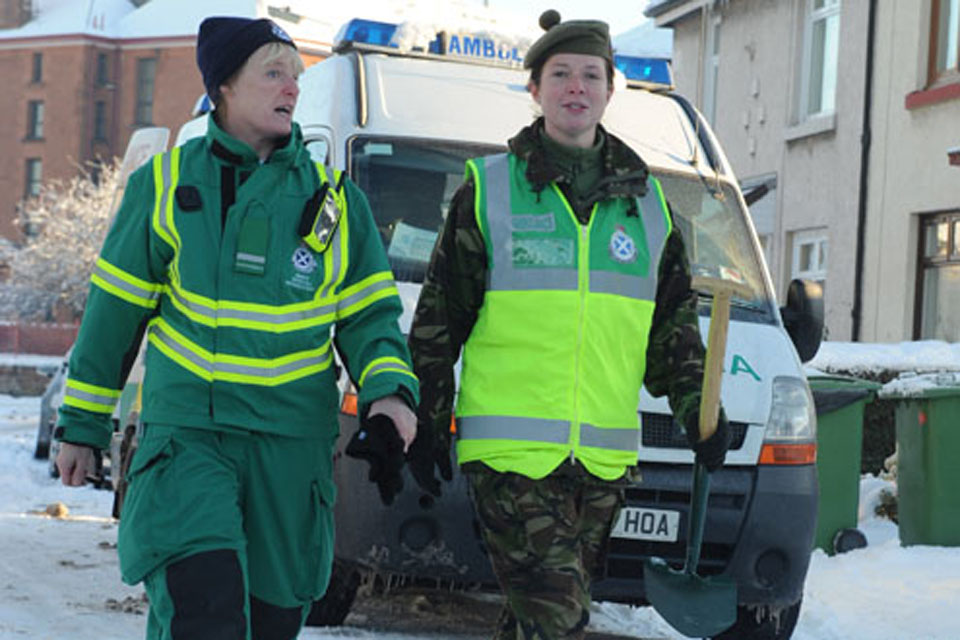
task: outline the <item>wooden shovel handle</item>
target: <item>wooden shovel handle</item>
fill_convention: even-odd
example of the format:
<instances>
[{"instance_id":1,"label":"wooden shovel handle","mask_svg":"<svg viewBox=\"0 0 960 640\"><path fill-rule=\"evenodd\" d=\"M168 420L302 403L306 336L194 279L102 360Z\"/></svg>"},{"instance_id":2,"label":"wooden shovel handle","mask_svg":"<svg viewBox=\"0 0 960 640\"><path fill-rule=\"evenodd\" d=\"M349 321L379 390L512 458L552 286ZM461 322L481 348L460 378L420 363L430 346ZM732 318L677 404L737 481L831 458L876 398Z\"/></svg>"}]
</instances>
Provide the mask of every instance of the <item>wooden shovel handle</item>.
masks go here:
<instances>
[{"instance_id":1,"label":"wooden shovel handle","mask_svg":"<svg viewBox=\"0 0 960 640\"><path fill-rule=\"evenodd\" d=\"M703 382L699 415L699 441L707 440L716 431L719 413L721 384L729 321L730 301L733 294L748 298L752 292L748 285L723 279L696 275L692 280L692 288L705 289L712 293L713 299L706 351Z\"/></svg>"}]
</instances>

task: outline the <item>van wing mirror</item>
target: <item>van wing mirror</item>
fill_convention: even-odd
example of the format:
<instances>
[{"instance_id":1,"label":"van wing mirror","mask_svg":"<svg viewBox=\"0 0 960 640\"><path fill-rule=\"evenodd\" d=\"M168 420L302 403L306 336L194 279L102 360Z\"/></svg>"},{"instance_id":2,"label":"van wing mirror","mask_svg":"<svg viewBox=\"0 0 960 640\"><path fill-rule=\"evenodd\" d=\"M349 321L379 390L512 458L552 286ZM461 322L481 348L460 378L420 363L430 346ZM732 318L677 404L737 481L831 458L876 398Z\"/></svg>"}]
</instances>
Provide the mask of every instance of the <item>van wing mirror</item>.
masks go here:
<instances>
[{"instance_id":1,"label":"van wing mirror","mask_svg":"<svg viewBox=\"0 0 960 640\"><path fill-rule=\"evenodd\" d=\"M805 363L813 359L822 341L824 324L823 293L821 285L813 281L808 280L794 279L789 283L786 306L780 308L782 318L785 328L794 344L801 361Z\"/></svg>"}]
</instances>

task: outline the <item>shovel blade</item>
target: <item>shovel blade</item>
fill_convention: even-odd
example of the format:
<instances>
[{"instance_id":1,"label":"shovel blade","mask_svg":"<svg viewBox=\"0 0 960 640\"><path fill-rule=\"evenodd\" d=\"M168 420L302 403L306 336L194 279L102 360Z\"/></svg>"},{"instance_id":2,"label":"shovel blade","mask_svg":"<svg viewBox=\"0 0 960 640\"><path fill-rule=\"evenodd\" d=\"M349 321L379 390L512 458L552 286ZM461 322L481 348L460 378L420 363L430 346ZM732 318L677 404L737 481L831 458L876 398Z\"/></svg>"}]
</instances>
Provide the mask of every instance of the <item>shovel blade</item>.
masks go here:
<instances>
[{"instance_id":1,"label":"shovel blade","mask_svg":"<svg viewBox=\"0 0 960 640\"><path fill-rule=\"evenodd\" d=\"M675 629L688 637L703 638L715 635L731 627L737 619L737 590L735 581L725 576L702 577L685 571L673 570L662 558L648 558L644 566L644 580L647 599L660 615Z\"/></svg>"}]
</instances>

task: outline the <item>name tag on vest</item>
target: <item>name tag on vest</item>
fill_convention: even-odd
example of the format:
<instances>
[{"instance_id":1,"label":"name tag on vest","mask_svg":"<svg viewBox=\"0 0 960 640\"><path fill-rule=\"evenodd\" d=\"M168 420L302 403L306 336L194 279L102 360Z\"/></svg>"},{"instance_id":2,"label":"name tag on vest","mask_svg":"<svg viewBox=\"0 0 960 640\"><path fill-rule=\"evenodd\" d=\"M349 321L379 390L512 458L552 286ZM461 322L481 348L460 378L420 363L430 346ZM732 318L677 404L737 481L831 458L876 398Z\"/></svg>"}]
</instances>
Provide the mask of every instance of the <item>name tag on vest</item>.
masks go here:
<instances>
[{"instance_id":1,"label":"name tag on vest","mask_svg":"<svg viewBox=\"0 0 960 640\"><path fill-rule=\"evenodd\" d=\"M514 215L510 218L512 231L519 232L530 232L551 233L556 230L556 221L553 213L545 214Z\"/></svg>"}]
</instances>

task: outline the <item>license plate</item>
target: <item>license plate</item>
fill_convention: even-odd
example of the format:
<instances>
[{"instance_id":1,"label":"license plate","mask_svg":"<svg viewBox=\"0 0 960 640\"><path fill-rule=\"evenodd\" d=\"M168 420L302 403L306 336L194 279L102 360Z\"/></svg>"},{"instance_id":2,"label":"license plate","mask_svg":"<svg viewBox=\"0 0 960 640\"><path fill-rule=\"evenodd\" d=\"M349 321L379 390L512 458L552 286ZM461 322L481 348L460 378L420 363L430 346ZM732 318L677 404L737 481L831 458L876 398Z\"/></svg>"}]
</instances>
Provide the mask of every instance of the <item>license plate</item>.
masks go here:
<instances>
[{"instance_id":1,"label":"license plate","mask_svg":"<svg viewBox=\"0 0 960 640\"><path fill-rule=\"evenodd\" d=\"M611 532L611 537L663 542L676 542L678 537L680 513L676 511L647 508L625 507L621 511L618 519Z\"/></svg>"}]
</instances>

